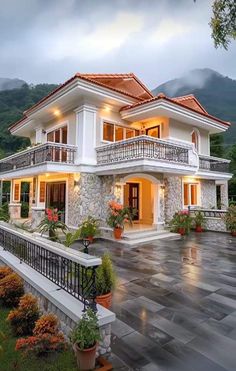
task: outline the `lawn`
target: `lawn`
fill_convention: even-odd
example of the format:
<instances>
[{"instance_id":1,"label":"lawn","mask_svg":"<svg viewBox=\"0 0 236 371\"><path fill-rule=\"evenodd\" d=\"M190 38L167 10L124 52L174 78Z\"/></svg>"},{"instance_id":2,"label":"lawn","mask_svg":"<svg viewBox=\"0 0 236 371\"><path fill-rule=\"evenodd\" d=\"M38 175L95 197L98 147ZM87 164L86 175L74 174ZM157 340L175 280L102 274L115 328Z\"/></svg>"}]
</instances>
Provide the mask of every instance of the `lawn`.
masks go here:
<instances>
[{"instance_id":1,"label":"lawn","mask_svg":"<svg viewBox=\"0 0 236 371\"><path fill-rule=\"evenodd\" d=\"M12 336L10 327L6 321L6 318L9 312L9 309L6 309L0 306L0 331L3 332L5 338L2 343L3 351L0 355L0 371L14 371L12 370L22 371L77 371L75 359L73 354L71 350L66 351L62 353L48 355L47 357L36 358L34 357L27 358L22 356L20 353L15 351L15 345L17 337Z\"/></svg>"}]
</instances>

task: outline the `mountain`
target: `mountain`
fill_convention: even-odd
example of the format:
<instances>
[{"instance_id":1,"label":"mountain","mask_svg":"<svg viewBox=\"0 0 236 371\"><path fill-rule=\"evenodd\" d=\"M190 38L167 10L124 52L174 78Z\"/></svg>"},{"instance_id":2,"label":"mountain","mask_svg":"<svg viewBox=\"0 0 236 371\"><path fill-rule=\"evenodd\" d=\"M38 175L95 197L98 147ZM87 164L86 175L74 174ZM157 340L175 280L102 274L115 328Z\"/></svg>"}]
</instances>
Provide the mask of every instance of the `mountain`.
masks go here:
<instances>
[{"instance_id":1,"label":"mountain","mask_svg":"<svg viewBox=\"0 0 236 371\"><path fill-rule=\"evenodd\" d=\"M29 144L29 139L25 139L20 137L14 136L9 134L8 128L10 125L18 120L22 117L23 112L41 99L57 87L57 85L49 84L41 84L33 86L30 86L25 83L20 87L7 90L0 91L0 158L15 152L21 148Z\"/></svg>"},{"instance_id":2,"label":"mountain","mask_svg":"<svg viewBox=\"0 0 236 371\"><path fill-rule=\"evenodd\" d=\"M161 92L170 97L179 96L190 94L194 94L207 111L211 114L232 123L231 128L224 134L225 144L232 144L236 142L236 81L213 70L205 68L207 69L196 69L179 78L171 80L159 86L153 90L153 94L155 95Z\"/></svg>"},{"instance_id":3,"label":"mountain","mask_svg":"<svg viewBox=\"0 0 236 371\"><path fill-rule=\"evenodd\" d=\"M18 88L20 88L27 83L23 80L15 78L14 79L6 78L1 78L0 76L0 91L6 90L10 90Z\"/></svg>"}]
</instances>

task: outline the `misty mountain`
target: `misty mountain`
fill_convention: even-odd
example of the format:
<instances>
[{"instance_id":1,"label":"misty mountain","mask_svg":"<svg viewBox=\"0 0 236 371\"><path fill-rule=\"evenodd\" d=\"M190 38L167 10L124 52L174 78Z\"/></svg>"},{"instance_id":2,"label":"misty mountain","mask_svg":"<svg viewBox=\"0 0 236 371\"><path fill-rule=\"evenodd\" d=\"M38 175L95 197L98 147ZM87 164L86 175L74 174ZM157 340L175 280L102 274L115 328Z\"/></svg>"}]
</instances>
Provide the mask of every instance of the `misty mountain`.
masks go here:
<instances>
[{"instance_id":1,"label":"misty mountain","mask_svg":"<svg viewBox=\"0 0 236 371\"><path fill-rule=\"evenodd\" d=\"M210 69L196 69L179 78L171 80L159 86L153 90L154 96L160 92L162 92L169 97L180 96L190 94L194 94L196 97L208 112L208 113L230 122L232 123L231 128L224 134L225 144L232 144L236 142L236 81L217 72Z\"/></svg>"},{"instance_id":2,"label":"misty mountain","mask_svg":"<svg viewBox=\"0 0 236 371\"><path fill-rule=\"evenodd\" d=\"M23 80L15 78L14 79L8 78L1 78L0 76L0 91L6 90L10 90L20 88L25 84L27 83Z\"/></svg>"}]
</instances>

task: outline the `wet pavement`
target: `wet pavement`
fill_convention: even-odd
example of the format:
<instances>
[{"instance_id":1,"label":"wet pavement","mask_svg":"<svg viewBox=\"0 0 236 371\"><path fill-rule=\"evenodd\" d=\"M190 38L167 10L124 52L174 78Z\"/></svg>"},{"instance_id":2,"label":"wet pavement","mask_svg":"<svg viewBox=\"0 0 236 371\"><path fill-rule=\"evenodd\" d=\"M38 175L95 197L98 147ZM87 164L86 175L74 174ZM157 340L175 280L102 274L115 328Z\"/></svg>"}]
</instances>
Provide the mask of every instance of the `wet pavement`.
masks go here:
<instances>
[{"instance_id":1,"label":"wet pavement","mask_svg":"<svg viewBox=\"0 0 236 371\"><path fill-rule=\"evenodd\" d=\"M189 236L177 241L158 241L132 248L101 241L88 248L97 255L101 255L105 251L109 251L115 265L118 277L118 283L114 294L112 310L116 313L117 319L112 328L112 359L115 370L172 371L215 371L236 370L236 238L232 239L230 235L221 233L206 232L201 234L193 233Z\"/></svg>"}]
</instances>

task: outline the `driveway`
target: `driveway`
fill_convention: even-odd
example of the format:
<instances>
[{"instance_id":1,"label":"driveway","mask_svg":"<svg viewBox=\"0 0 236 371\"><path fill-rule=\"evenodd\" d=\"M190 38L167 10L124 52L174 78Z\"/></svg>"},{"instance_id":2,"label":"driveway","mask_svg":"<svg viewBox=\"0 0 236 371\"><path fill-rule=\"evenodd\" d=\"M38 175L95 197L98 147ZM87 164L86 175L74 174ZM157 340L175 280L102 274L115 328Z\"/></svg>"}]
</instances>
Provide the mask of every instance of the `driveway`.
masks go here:
<instances>
[{"instance_id":1,"label":"driveway","mask_svg":"<svg viewBox=\"0 0 236 371\"><path fill-rule=\"evenodd\" d=\"M112 360L115 370L172 371L223 371L236 369L236 238L232 239L229 235L220 233L207 232L200 234L193 233L189 236L177 241L160 241L132 248L106 242L98 242L94 246L95 253L101 255L106 249L110 251L119 278L113 301L113 310L116 314L117 319L112 328L113 335L112 342Z\"/></svg>"}]
</instances>

